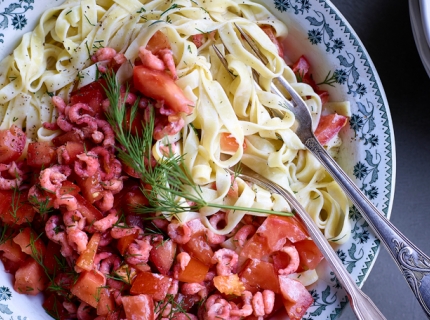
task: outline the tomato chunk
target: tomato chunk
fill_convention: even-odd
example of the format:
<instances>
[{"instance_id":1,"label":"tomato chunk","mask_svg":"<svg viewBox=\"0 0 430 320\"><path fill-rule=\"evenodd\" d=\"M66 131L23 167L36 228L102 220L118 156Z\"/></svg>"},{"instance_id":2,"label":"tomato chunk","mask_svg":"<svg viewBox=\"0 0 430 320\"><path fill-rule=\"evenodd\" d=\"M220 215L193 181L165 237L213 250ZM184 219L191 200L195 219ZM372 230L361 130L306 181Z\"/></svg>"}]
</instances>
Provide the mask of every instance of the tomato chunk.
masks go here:
<instances>
[{"instance_id":1,"label":"tomato chunk","mask_svg":"<svg viewBox=\"0 0 430 320\"><path fill-rule=\"evenodd\" d=\"M239 273L239 277L246 289L254 293L262 289L266 289L274 291L275 293L279 293L279 283L274 267L270 262L262 261L255 259L249 259L243 266Z\"/></svg>"},{"instance_id":2,"label":"tomato chunk","mask_svg":"<svg viewBox=\"0 0 430 320\"><path fill-rule=\"evenodd\" d=\"M44 256L46 252L46 248L43 242L30 227L26 227L17 234L13 239L14 242L20 246L23 252L29 255L35 256L40 259Z\"/></svg>"},{"instance_id":3,"label":"tomato chunk","mask_svg":"<svg viewBox=\"0 0 430 320\"><path fill-rule=\"evenodd\" d=\"M131 295L144 294L151 296L155 301L159 301L163 300L166 296L169 288L173 280L170 277L159 274L155 274L150 272L140 272L135 278L131 287L130 291Z\"/></svg>"},{"instance_id":4,"label":"tomato chunk","mask_svg":"<svg viewBox=\"0 0 430 320\"><path fill-rule=\"evenodd\" d=\"M140 294L135 296L126 296L120 297L123 305L127 320L155 320L154 309L154 303L152 297L148 295L144 294Z\"/></svg>"},{"instance_id":5,"label":"tomato chunk","mask_svg":"<svg viewBox=\"0 0 430 320\"><path fill-rule=\"evenodd\" d=\"M193 103L185 97L181 89L167 73L163 71L154 70L141 66L134 67L133 76L134 85L143 95L160 101L164 101L166 105L176 113L182 113L190 114L192 111Z\"/></svg>"},{"instance_id":6,"label":"tomato chunk","mask_svg":"<svg viewBox=\"0 0 430 320\"><path fill-rule=\"evenodd\" d=\"M81 253L76 262L76 265L81 268L85 270L90 271L93 269L94 262L94 258L98 248L101 238L101 234L99 233L94 233L91 237L89 241L86 249Z\"/></svg>"},{"instance_id":7,"label":"tomato chunk","mask_svg":"<svg viewBox=\"0 0 430 320\"><path fill-rule=\"evenodd\" d=\"M9 239L1 244L0 245L0 251L3 251L3 257L4 257L11 261L22 264L27 258L28 256L22 251L20 246L11 239Z\"/></svg>"},{"instance_id":8,"label":"tomato chunk","mask_svg":"<svg viewBox=\"0 0 430 320\"><path fill-rule=\"evenodd\" d=\"M277 49L278 53L278 54L280 57L284 57L284 52L283 47L281 41L280 42L276 36L275 36L273 27L269 26L262 26L261 29L267 34L270 39L275 45Z\"/></svg>"},{"instance_id":9,"label":"tomato chunk","mask_svg":"<svg viewBox=\"0 0 430 320\"><path fill-rule=\"evenodd\" d=\"M210 266L214 263L212 263L213 250L208 243L204 234L194 234L191 238L187 243L182 246L191 256L197 259L206 265Z\"/></svg>"},{"instance_id":10,"label":"tomato chunk","mask_svg":"<svg viewBox=\"0 0 430 320\"><path fill-rule=\"evenodd\" d=\"M32 222L36 212L33 207L28 201L28 191L19 191L5 190L7 191L0 190L0 217L3 222L7 224L15 224L20 225L26 222Z\"/></svg>"},{"instance_id":11,"label":"tomato chunk","mask_svg":"<svg viewBox=\"0 0 430 320\"><path fill-rule=\"evenodd\" d=\"M198 260L192 257L191 258L188 264L184 269L179 271L178 280L184 282L191 283L200 282L204 281L209 270L209 267Z\"/></svg>"},{"instance_id":12,"label":"tomato chunk","mask_svg":"<svg viewBox=\"0 0 430 320\"><path fill-rule=\"evenodd\" d=\"M104 276L100 273L96 271L92 270L93 271L85 271L81 272L79 277L75 284L70 289L71 293L76 296L83 301L95 308L97 308L98 301L100 292L100 287L104 287L106 284L106 280Z\"/></svg>"},{"instance_id":13,"label":"tomato chunk","mask_svg":"<svg viewBox=\"0 0 430 320\"><path fill-rule=\"evenodd\" d=\"M153 244L153 247L150 253L149 260L154 264L157 269L161 274L166 275L169 271L174 261L176 253L177 244L170 239L165 241L161 241Z\"/></svg>"},{"instance_id":14,"label":"tomato chunk","mask_svg":"<svg viewBox=\"0 0 430 320\"><path fill-rule=\"evenodd\" d=\"M154 33L154 34L150 39L147 44L146 49L150 51L154 54L163 49L170 49L170 44L167 37L164 33L159 30Z\"/></svg>"},{"instance_id":15,"label":"tomato chunk","mask_svg":"<svg viewBox=\"0 0 430 320\"><path fill-rule=\"evenodd\" d=\"M294 244L299 254L300 259L300 263L298 271L299 272L307 270L315 269L319 263L323 260L323 256L316 244L311 240L304 240L298 242Z\"/></svg>"},{"instance_id":16,"label":"tomato chunk","mask_svg":"<svg viewBox=\"0 0 430 320\"><path fill-rule=\"evenodd\" d=\"M103 214L95 207L92 204L79 194L76 194L75 197L77 199L78 205L78 209L87 220L87 221L90 225L93 221L95 221L99 220L103 218Z\"/></svg>"},{"instance_id":17,"label":"tomato chunk","mask_svg":"<svg viewBox=\"0 0 430 320\"><path fill-rule=\"evenodd\" d=\"M97 307L97 315L101 315L104 316L108 315L111 311L115 309L115 304L114 297L111 291L107 288L103 288L100 290L99 301Z\"/></svg>"},{"instance_id":18,"label":"tomato chunk","mask_svg":"<svg viewBox=\"0 0 430 320\"><path fill-rule=\"evenodd\" d=\"M0 130L0 163L5 163L3 164L9 163L16 160L21 156L25 146L26 142L26 136L22 129L16 126L17 125L12 125L10 129Z\"/></svg>"},{"instance_id":19,"label":"tomato chunk","mask_svg":"<svg viewBox=\"0 0 430 320\"><path fill-rule=\"evenodd\" d=\"M239 144L234 136L229 133L225 132L223 133L221 133L220 140L220 147L222 151L232 152L236 152L239 147ZM245 150L246 148L246 143L244 140L243 147Z\"/></svg>"},{"instance_id":20,"label":"tomato chunk","mask_svg":"<svg viewBox=\"0 0 430 320\"><path fill-rule=\"evenodd\" d=\"M348 122L348 118L344 116L336 114L325 115L321 116L320 120L317 127L315 131L315 135L319 142L324 146L328 144L340 131Z\"/></svg>"},{"instance_id":21,"label":"tomato chunk","mask_svg":"<svg viewBox=\"0 0 430 320\"><path fill-rule=\"evenodd\" d=\"M25 264L16 271L15 276L14 289L18 292L24 294L32 295L36 295L42 291L47 287L48 281L47 275L45 274L44 270L40 264L30 257L26 260Z\"/></svg>"},{"instance_id":22,"label":"tomato chunk","mask_svg":"<svg viewBox=\"0 0 430 320\"><path fill-rule=\"evenodd\" d=\"M43 168L49 167L50 164L54 163L56 155L55 148L51 146L49 142L43 141L41 142L35 142L29 143L28 147L27 156L27 164L32 167L40 168L45 167Z\"/></svg>"},{"instance_id":23,"label":"tomato chunk","mask_svg":"<svg viewBox=\"0 0 430 320\"><path fill-rule=\"evenodd\" d=\"M291 320L301 320L306 311L313 303L313 299L311 295L303 285L298 281L288 278L288 276L283 276L279 275L279 281L282 295L284 299L284 305L288 315Z\"/></svg>"}]
</instances>

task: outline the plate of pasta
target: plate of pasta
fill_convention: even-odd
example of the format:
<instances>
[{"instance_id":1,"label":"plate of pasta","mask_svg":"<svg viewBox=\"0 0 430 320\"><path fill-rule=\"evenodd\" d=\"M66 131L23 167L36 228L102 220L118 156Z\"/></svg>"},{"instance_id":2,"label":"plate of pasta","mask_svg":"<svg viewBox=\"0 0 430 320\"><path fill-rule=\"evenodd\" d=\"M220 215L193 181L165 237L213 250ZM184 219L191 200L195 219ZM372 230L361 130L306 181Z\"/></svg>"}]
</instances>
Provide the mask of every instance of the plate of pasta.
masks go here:
<instances>
[{"instance_id":1,"label":"plate of pasta","mask_svg":"<svg viewBox=\"0 0 430 320\"><path fill-rule=\"evenodd\" d=\"M0 257L3 263L0 275L0 317L15 319L263 319L337 319L348 302L347 296L288 202L278 195L240 179L238 174L244 165L295 194L330 243L357 284L362 285L376 260L380 243L364 219L336 183L306 149L294 132L296 118L280 97L270 91L271 80L282 75L301 96L311 112L316 137L366 195L389 218L393 201L395 178L395 145L389 108L379 76L359 38L329 0L208 1L204 0L71 0L61 1L1 0L0 13ZM236 26L249 35L268 61L265 65L248 48ZM217 57L215 47L226 57L227 70Z\"/></svg>"}]
</instances>

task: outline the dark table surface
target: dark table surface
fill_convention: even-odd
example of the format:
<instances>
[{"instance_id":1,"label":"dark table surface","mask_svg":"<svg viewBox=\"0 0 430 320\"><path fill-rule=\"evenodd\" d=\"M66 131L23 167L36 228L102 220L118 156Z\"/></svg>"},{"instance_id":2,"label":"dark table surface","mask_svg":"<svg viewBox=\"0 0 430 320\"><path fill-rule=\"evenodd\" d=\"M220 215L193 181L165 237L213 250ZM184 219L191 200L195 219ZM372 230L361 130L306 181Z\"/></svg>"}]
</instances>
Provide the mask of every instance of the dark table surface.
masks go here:
<instances>
[{"instance_id":1,"label":"dark table surface","mask_svg":"<svg viewBox=\"0 0 430 320\"><path fill-rule=\"evenodd\" d=\"M348 21L361 40L376 68L386 93L393 122L396 150L396 183L391 220L400 230L406 236L426 253L430 254L430 106L430 80L421 62L414 40L410 21L408 1L376 0L331 0ZM426 319L425 315L395 263L385 249L381 247L380 253L372 270L363 287L363 291L373 300L387 319ZM341 315L342 320L357 319L349 306Z\"/></svg>"}]
</instances>

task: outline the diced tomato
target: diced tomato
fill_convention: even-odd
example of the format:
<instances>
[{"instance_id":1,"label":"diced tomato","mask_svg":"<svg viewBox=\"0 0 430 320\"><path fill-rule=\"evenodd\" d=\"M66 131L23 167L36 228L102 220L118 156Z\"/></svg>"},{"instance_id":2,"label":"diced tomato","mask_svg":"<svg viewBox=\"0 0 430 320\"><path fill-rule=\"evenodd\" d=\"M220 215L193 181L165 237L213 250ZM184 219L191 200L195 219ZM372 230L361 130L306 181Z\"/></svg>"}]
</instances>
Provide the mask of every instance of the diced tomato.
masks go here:
<instances>
[{"instance_id":1,"label":"diced tomato","mask_svg":"<svg viewBox=\"0 0 430 320\"><path fill-rule=\"evenodd\" d=\"M299 82L302 82L307 84L311 86L314 90L320 97L322 105L329 101L329 93L326 91L319 89L319 88L309 72L310 68L310 64L307 59L303 56L302 56L293 64L292 69L296 76Z\"/></svg>"},{"instance_id":2,"label":"diced tomato","mask_svg":"<svg viewBox=\"0 0 430 320\"><path fill-rule=\"evenodd\" d=\"M99 233L94 233L91 237L89 241L86 249L81 253L76 262L76 265L81 268L85 270L90 271L93 269L94 263L94 258L98 248L101 238L101 234Z\"/></svg>"},{"instance_id":3,"label":"diced tomato","mask_svg":"<svg viewBox=\"0 0 430 320\"><path fill-rule=\"evenodd\" d=\"M79 277L75 284L70 289L71 293L83 301L95 308L97 308L98 301L99 295L101 289L100 288L106 286L106 279L102 274L97 271L91 270L93 271L85 271L81 272Z\"/></svg>"},{"instance_id":4,"label":"diced tomato","mask_svg":"<svg viewBox=\"0 0 430 320\"><path fill-rule=\"evenodd\" d=\"M264 289L271 290L276 293L279 293L279 283L273 264L269 262L263 261L256 259L249 259L243 266L239 273L239 277L246 289L254 293L260 289Z\"/></svg>"},{"instance_id":5,"label":"diced tomato","mask_svg":"<svg viewBox=\"0 0 430 320\"><path fill-rule=\"evenodd\" d=\"M235 137L229 133L225 132L220 134L220 147L222 151L232 152L236 152L239 147L239 145ZM243 147L245 150L246 148L246 143L244 140Z\"/></svg>"},{"instance_id":6,"label":"diced tomato","mask_svg":"<svg viewBox=\"0 0 430 320\"><path fill-rule=\"evenodd\" d=\"M273 27L269 26L262 26L261 29L268 35L270 39L275 45L277 49L278 53L279 56L283 58L284 56L282 42L278 40L274 33Z\"/></svg>"},{"instance_id":7,"label":"diced tomato","mask_svg":"<svg viewBox=\"0 0 430 320\"><path fill-rule=\"evenodd\" d=\"M68 158L63 157L63 160L65 164L70 164L77 160L77 155L84 153L85 149L85 147L84 143L75 141L68 141L64 144L67 154Z\"/></svg>"},{"instance_id":8,"label":"diced tomato","mask_svg":"<svg viewBox=\"0 0 430 320\"><path fill-rule=\"evenodd\" d=\"M3 251L3 257L4 257L14 262L22 264L26 260L28 256L22 251L20 246L13 241L12 239L9 239L1 244L0 245L0 251Z\"/></svg>"},{"instance_id":9,"label":"diced tomato","mask_svg":"<svg viewBox=\"0 0 430 320\"><path fill-rule=\"evenodd\" d=\"M80 187L81 188L83 197L91 204L98 200L100 200L103 196L102 190L103 192L104 190L103 186L100 183L101 179L100 175L98 172L92 176L86 178L80 177L76 177L76 182Z\"/></svg>"},{"instance_id":10,"label":"diced tomato","mask_svg":"<svg viewBox=\"0 0 430 320\"><path fill-rule=\"evenodd\" d=\"M44 260L43 264L47 269L49 273L53 273L56 271L55 270L59 269L58 262L62 256L61 253L61 245L57 244L52 241L48 241L48 243L46 247L46 252L48 253L44 255Z\"/></svg>"},{"instance_id":11,"label":"diced tomato","mask_svg":"<svg viewBox=\"0 0 430 320\"><path fill-rule=\"evenodd\" d=\"M182 90L166 72L150 69L143 66L134 66L133 76L134 86L144 95L153 99L166 102L164 103L177 114L182 112L188 114L192 113L193 103L184 96Z\"/></svg>"},{"instance_id":12,"label":"diced tomato","mask_svg":"<svg viewBox=\"0 0 430 320\"><path fill-rule=\"evenodd\" d=\"M152 297L155 301L159 301L163 300L166 296L169 288L172 282L172 278L164 275L147 272L140 272L135 278L132 285L130 289L130 294L135 295L142 294L146 294Z\"/></svg>"},{"instance_id":13,"label":"diced tomato","mask_svg":"<svg viewBox=\"0 0 430 320\"><path fill-rule=\"evenodd\" d=\"M185 270L180 269L179 271L178 280L184 282L191 283L200 282L204 281L209 270L209 267L198 260L192 257L191 258L188 264L184 269Z\"/></svg>"},{"instance_id":14,"label":"diced tomato","mask_svg":"<svg viewBox=\"0 0 430 320\"><path fill-rule=\"evenodd\" d=\"M167 37L164 33L159 30L154 33L154 34L148 42L146 48L148 50L155 54L159 51L163 49L171 49L170 44Z\"/></svg>"},{"instance_id":15,"label":"diced tomato","mask_svg":"<svg viewBox=\"0 0 430 320\"><path fill-rule=\"evenodd\" d=\"M35 142L29 143L28 147L27 156L27 164L32 167L42 168L43 167L45 168L50 166L55 160L56 155L55 148L51 146L49 142L44 141L40 142Z\"/></svg>"},{"instance_id":16,"label":"diced tomato","mask_svg":"<svg viewBox=\"0 0 430 320\"><path fill-rule=\"evenodd\" d=\"M103 288L100 290L99 301L97 307L97 315L104 316L108 315L111 311L115 310L115 302L113 293L107 288Z\"/></svg>"},{"instance_id":17,"label":"diced tomato","mask_svg":"<svg viewBox=\"0 0 430 320\"><path fill-rule=\"evenodd\" d=\"M22 251L27 254L35 257L41 260L45 256L46 252L46 247L42 240L38 236L30 227L26 227L19 232L13 239L14 242L20 246Z\"/></svg>"},{"instance_id":18,"label":"diced tomato","mask_svg":"<svg viewBox=\"0 0 430 320\"><path fill-rule=\"evenodd\" d=\"M241 259L246 258L261 259L263 256L280 250L285 243L287 239L293 243L302 240L307 239L308 235L305 228L299 220L295 216L286 217L270 215L257 230L255 234L245 244L240 254Z\"/></svg>"},{"instance_id":19,"label":"diced tomato","mask_svg":"<svg viewBox=\"0 0 430 320\"><path fill-rule=\"evenodd\" d=\"M37 261L30 257L29 257L24 264L16 271L15 276L14 289L18 292L24 294L32 295L36 295L41 292L46 288L49 281L45 273L43 268Z\"/></svg>"},{"instance_id":20,"label":"diced tomato","mask_svg":"<svg viewBox=\"0 0 430 320\"><path fill-rule=\"evenodd\" d=\"M85 87L81 88L72 95L71 95L70 99L71 105L73 105L77 103L84 103L90 106L90 107L94 112L95 114L99 114L103 112L102 105L103 100L106 98L105 94L100 89L85 89Z\"/></svg>"},{"instance_id":21,"label":"diced tomato","mask_svg":"<svg viewBox=\"0 0 430 320\"><path fill-rule=\"evenodd\" d=\"M336 114L322 115L315 131L315 135L319 142L324 146L328 144L340 131L348 122L348 118L344 116Z\"/></svg>"},{"instance_id":22,"label":"diced tomato","mask_svg":"<svg viewBox=\"0 0 430 320\"><path fill-rule=\"evenodd\" d=\"M155 320L154 309L154 303L152 297L148 295L144 294L140 294L135 296L122 296L121 299L123 305L127 320Z\"/></svg>"},{"instance_id":23,"label":"diced tomato","mask_svg":"<svg viewBox=\"0 0 430 320\"><path fill-rule=\"evenodd\" d=\"M308 234L304 226L297 218L293 216L287 217L282 216L270 215L264 222L257 230L257 233L266 238L268 246L272 251L277 251L281 249L285 241L282 240L286 238L293 243L303 240L308 238Z\"/></svg>"},{"instance_id":24,"label":"diced tomato","mask_svg":"<svg viewBox=\"0 0 430 320\"><path fill-rule=\"evenodd\" d=\"M77 185L70 181L66 180L67 181L63 181L61 186L59 190L59 194L62 195L67 195L76 196L82 190Z\"/></svg>"},{"instance_id":25,"label":"diced tomato","mask_svg":"<svg viewBox=\"0 0 430 320\"><path fill-rule=\"evenodd\" d=\"M104 217L102 213L84 198L79 194L75 195L75 197L77 199L78 205L78 209L81 213L86 219L88 224L90 224L95 221L102 219Z\"/></svg>"},{"instance_id":26,"label":"diced tomato","mask_svg":"<svg viewBox=\"0 0 430 320\"><path fill-rule=\"evenodd\" d=\"M233 275L221 276L223 275L213 277L213 282L216 289L220 292L224 294L229 295L241 296L241 294L245 291L245 287L244 285L240 280L237 274L231 274Z\"/></svg>"},{"instance_id":27,"label":"diced tomato","mask_svg":"<svg viewBox=\"0 0 430 320\"><path fill-rule=\"evenodd\" d=\"M53 141L54 146L58 147L63 145L67 143L68 142L77 142L81 144L83 147L83 142L81 138L77 132L75 131L71 131L67 132L54 138L53 137L52 143Z\"/></svg>"},{"instance_id":28,"label":"diced tomato","mask_svg":"<svg viewBox=\"0 0 430 320\"><path fill-rule=\"evenodd\" d=\"M182 245L183 249L187 252L193 257L197 259L203 263L208 266L212 266L212 257L214 253L212 249L208 243L205 234L194 234L187 243Z\"/></svg>"},{"instance_id":29,"label":"diced tomato","mask_svg":"<svg viewBox=\"0 0 430 320\"><path fill-rule=\"evenodd\" d=\"M166 275L169 271L174 261L176 253L177 244L172 240L171 239L164 241L160 241L152 244L153 246L152 251L151 249L149 260L154 264L157 269L161 274Z\"/></svg>"},{"instance_id":30,"label":"diced tomato","mask_svg":"<svg viewBox=\"0 0 430 320\"><path fill-rule=\"evenodd\" d=\"M306 311L313 303L313 299L311 295L303 285L298 281L288 278L288 276L283 276L279 275L279 281L281 290L284 300L284 305L290 320L301 320Z\"/></svg>"},{"instance_id":31,"label":"diced tomato","mask_svg":"<svg viewBox=\"0 0 430 320\"><path fill-rule=\"evenodd\" d=\"M322 254L317 246L314 241L310 240L304 240L297 242L294 244L299 254L300 259L300 263L298 271L299 272L307 270L315 269L317 266L324 258Z\"/></svg>"},{"instance_id":32,"label":"diced tomato","mask_svg":"<svg viewBox=\"0 0 430 320\"><path fill-rule=\"evenodd\" d=\"M300 56L298 60L294 63L292 67L292 71L301 79L303 80L305 77L309 77L308 74L310 67L310 65L307 59L302 55L303 56Z\"/></svg>"},{"instance_id":33,"label":"diced tomato","mask_svg":"<svg viewBox=\"0 0 430 320\"><path fill-rule=\"evenodd\" d=\"M0 130L0 163L6 164L16 160L21 156L25 146L26 142L26 136L22 129L15 125L12 125L10 129Z\"/></svg>"},{"instance_id":34,"label":"diced tomato","mask_svg":"<svg viewBox=\"0 0 430 320\"><path fill-rule=\"evenodd\" d=\"M33 221L34 216L36 212L33 207L28 200L28 190L18 191L6 190L0 190L0 217L3 222L7 224L15 224L20 225L24 223Z\"/></svg>"},{"instance_id":35,"label":"diced tomato","mask_svg":"<svg viewBox=\"0 0 430 320\"><path fill-rule=\"evenodd\" d=\"M124 198L124 202L126 205L125 209L127 213L134 213L133 209L137 206L145 206L149 205L149 202L142 192L140 186L136 185L129 188L129 190L125 193Z\"/></svg>"}]
</instances>

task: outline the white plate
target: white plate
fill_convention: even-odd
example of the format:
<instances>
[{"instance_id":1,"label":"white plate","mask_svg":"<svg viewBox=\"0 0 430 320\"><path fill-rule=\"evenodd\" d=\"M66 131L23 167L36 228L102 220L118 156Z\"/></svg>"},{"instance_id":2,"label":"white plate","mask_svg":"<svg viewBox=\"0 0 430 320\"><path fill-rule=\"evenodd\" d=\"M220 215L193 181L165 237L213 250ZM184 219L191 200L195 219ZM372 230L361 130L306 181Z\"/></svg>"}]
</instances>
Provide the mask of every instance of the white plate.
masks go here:
<instances>
[{"instance_id":1,"label":"white plate","mask_svg":"<svg viewBox=\"0 0 430 320\"><path fill-rule=\"evenodd\" d=\"M338 162L354 180L361 189L386 216L390 216L393 201L395 178L395 145L391 118L385 94L375 68L362 44L349 24L330 1L318 0L269 0L265 3L278 17L286 22L289 27L289 34L287 51L292 60L305 53L313 68L313 76L317 83L323 81L328 74L333 86L321 85L321 89L328 90L332 100L349 100L352 108L350 127L342 137L344 142ZM350 213L352 236L347 243L335 248L344 265L358 285L362 286L374 263L379 250L380 243L357 211L353 208ZM32 0L0 0L0 59L11 52L18 42L22 34L32 29L46 6L58 5L62 1L39 0L36 7ZM337 319L348 302L344 291L329 268L324 263L318 268L321 277L317 285L310 288L315 301L303 319ZM13 291L10 275L0 272L0 317L11 319L27 318L32 320L49 318L40 306L40 300L34 301Z\"/></svg>"}]
</instances>

